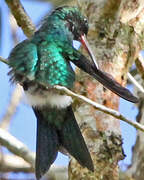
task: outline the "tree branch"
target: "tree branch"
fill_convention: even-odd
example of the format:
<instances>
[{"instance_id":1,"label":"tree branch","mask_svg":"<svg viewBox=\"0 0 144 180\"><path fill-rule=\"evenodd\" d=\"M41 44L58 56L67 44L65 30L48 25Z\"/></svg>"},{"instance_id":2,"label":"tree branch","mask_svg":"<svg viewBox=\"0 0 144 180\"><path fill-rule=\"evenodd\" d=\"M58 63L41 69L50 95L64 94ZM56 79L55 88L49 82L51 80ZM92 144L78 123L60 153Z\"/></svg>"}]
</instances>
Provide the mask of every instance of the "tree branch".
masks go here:
<instances>
[{"instance_id":1,"label":"tree branch","mask_svg":"<svg viewBox=\"0 0 144 180\"><path fill-rule=\"evenodd\" d=\"M144 59L142 55L143 54L139 54L139 57L136 59L135 63L138 70L140 74L142 79L144 80Z\"/></svg>"},{"instance_id":2,"label":"tree branch","mask_svg":"<svg viewBox=\"0 0 144 180\"><path fill-rule=\"evenodd\" d=\"M125 117L119 112L110 108L107 108L107 107L97 103L91 100L84 96L80 95L77 94L71 91L65 87L57 85L55 86L54 86L57 90L61 91L70 96L78 99L91 105L97 109L116 118L125 122L126 122L131 125L137 129L138 129L144 132L144 125L141 125L140 123L129 120Z\"/></svg>"},{"instance_id":3,"label":"tree branch","mask_svg":"<svg viewBox=\"0 0 144 180\"><path fill-rule=\"evenodd\" d=\"M135 86L140 92L144 93L144 89L135 79L130 73L128 73L128 77L129 79Z\"/></svg>"},{"instance_id":4,"label":"tree branch","mask_svg":"<svg viewBox=\"0 0 144 180\"><path fill-rule=\"evenodd\" d=\"M8 129L9 124L11 119L15 112L17 107L19 104L22 97L22 87L19 85L17 85L15 89L16 90L14 90L12 95L7 109L5 114L0 122L0 128L5 129L5 130Z\"/></svg>"},{"instance_id":5,"label":"tree branch","mask_svg":"<svg viewBox=\"0 0 144 180\"><path fill-rule=\"evenodd\" d=\"M8 173L9 172L19 172L30 173L34 173L34 168L30 166L30 164L26 162L21 158L17 156L13 155L11 155L7 154L9 155L4 155L4 156L2 159L0 155L0 172ZM68 179L68 168L66 166L62 166L52 165L50 169L45 176L46 176L46 179L51 179L64 180Z\"/></svg>"},{"instance_id":6,"label":"tree branch","mask_svg":"<svg viewBox=\"0 0 144 180\"><path fill-rule=\"evenodd\" d=\"M9 65L8 61L0 56L0 61L4 63L5 64Z\"/></svg>"},{"instance_id":7,"label":"tree branch","mask_svg":"<svg viewBox=\"0 0 144 180\"><path fill-rule=\"evenodd\" d=\"M30 173L34 172L34 168L30 166L30 164L26 162L21 158L15 155L3 155L2 159L1 157L0 160L0 171L3 172L7 173L8 172L21 172Z\"/></svg>"},{"instance_id":8,"label":"tree branch","mask_svg":"<svg viewBox=\"0 0 144 180\"><path fill-rule=\"evenodd\" d=\"M0 128L0 144L3 146L7 147L7 149L16 155L21 157L33 167L34 167L35 163L35 157L23 143L10 134L6 131Z\"/></svg>"},{"instance_id":9,"label":"tree branch","mask_svg":"<svg viewBox=\"0 0 144 180\"><path fill-rule=\"evenodd\" d=\"M20 1L18 0L5 0L9 7L17 22L18 26L20 26L22 29L25 35L30 38L34 33L36 29L31 20L25 11Z\"/></svg>"}]
</instances>

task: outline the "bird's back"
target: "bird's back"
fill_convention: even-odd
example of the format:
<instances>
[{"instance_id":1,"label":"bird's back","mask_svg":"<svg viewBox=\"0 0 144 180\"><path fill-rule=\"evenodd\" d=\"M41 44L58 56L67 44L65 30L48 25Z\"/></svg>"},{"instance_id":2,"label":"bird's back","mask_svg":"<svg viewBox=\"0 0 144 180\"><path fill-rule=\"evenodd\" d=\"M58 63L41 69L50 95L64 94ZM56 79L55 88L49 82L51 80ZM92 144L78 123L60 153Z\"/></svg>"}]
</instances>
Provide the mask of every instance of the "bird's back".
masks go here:
<instances>
[{"instance_id":1,"label":"bird's back","mask_svg":"<svg viewBox=\"0 0 144 180\"><path fill-rule=\"evenodd\" d=\"M57 85L57 84L68 87L68 88L72 88L74 80L75 80L75 76L68 59L65 58L63 54L63 49L55 42L44 40L43 40L37 44L30 40L25 40L14 48L9 57L9 61L10 65L13 69L12 71L13 77L13 79L17 81L21 84L26 80L27 81L32 81L49 86Z\"/></svg>"}]
</instances>

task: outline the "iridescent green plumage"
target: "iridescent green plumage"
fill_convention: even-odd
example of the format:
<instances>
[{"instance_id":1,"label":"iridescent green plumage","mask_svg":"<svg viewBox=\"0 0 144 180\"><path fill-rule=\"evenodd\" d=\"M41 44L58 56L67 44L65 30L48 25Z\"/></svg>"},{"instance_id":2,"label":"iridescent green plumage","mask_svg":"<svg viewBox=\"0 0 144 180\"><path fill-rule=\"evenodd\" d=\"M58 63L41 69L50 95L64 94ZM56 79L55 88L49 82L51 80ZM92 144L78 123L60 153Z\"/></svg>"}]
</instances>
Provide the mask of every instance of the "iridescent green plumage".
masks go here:
<instances>
[{"instance_id":1,"label":"iridescent green plumage","mask_svg":"<svg viewBox=\"0 0 144 180\"><path fill-rule=\"evenodd\" d=\"M65 11L60 13L57 11L45 19L44 23L40 29L35 34L31 39L23 42L15 47L9 57L10 61L10 66L13 67L13 71L18 74L22 74L23 75L30 80L34 80L34 81L42 83L48 86L52 86L57 84L65 86L72 89L75 78L74 72L73 71L68 60L72 59L76 60L80 59L78 53L74 56L74 51L76 50L72 47L73 39L73 35L69 28L65 19L71 13L77 13L79 17L84 18L79 12L76 8L69 8L65 8Z\"/></svg>"}]
</instances>

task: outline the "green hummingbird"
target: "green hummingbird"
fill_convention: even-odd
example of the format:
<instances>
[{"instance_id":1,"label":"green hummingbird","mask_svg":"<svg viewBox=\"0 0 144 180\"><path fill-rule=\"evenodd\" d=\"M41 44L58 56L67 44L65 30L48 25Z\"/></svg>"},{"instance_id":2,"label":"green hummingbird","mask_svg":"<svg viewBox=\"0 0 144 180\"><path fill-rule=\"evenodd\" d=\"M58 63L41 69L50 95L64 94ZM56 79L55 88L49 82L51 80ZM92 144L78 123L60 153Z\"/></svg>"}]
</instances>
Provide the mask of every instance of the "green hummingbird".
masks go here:
<instances>
[{"instance_id":1,"label":"green hummingbird","mask_svg":"<svg viewBox=\"0 0 144 180\"><path fill-rule=\"evenodd\" d=\"M73 47L73 39L81 42L87 50L90 56L92 56L84 37L88 32L88 20L80 12L76 7L63 6L56 9L44 20L42 25L38 31L29 39L26 39L15 47L10 54L9 58L11 80L16 82L23 86L24 91L31 106L37 118L37 134L36 157L36 177L38 180L47 172L51 165L55 160L58 152L62 147L66 149L68 153L74 157L83 167L87 167L89 170L94 171L93 163L88 149L82 136L74 115L71 104L72 104L72 97L58 93L54 88L55 85L60 85L72 89L75 81L75 73L71 66L70 61L81 69L92 76L106 87L121 97L136 104L138 100L130 91L123 87L106 73L97 68L96 64L92 61L89 61L86 57Z\"/></svg>"}]
</instances>

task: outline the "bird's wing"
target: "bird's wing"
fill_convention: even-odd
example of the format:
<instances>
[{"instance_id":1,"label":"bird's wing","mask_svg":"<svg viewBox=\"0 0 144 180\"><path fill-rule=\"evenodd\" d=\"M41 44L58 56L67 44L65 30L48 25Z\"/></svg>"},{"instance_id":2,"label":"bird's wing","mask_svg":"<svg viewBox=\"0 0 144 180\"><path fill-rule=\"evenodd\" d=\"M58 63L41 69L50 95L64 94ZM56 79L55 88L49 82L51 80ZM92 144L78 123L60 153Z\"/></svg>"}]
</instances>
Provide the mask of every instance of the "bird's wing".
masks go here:
<instances>
[{"instance_id":1,"label":"bird's wing","mask_svg":"<svg viewBox=\"0 0 144 180\"><path fill-rule=\"evenodd\" d=\"M78 67L87 73L92 76L107 88L119 96L131 102L135 103L139 102L138 101L137 97L136 97L127 89L122 86L116 81L112 77L110 74L103 72L99 69L83 55L80 52L73 48L73 55L71 55L72 50L70 51L70 55L68 52L67 55L68 59L71 61Z\"/></svg>"},{"instance_id":2,"label":"bird's wing","mask_svg":"<svg viewBox=\"0 0 144 180\"><path fill-rule=\"evenodd\" d=\"M28 40L25 40L14 48L10 54L9 58L9 64L12 69L9 74L11 74L12 78L11 79L18 82L22 85L27 82L27 83L33 81L33 82L43 86L52 87L52 86L57 84L65 86L69 88L71 88L75 79L75 75L68 61L67 62L60 52L61 50L62 49L57 47L55 43L44 41L40 43L37 45Z\"/></svg>"},{"instance_id":3,"label":"bird's wing","mask_svg":"<svg viewBox=\"0 0 144 180\"><path fill-rule=\"evenodd\" d=\"M30 80L33 80L34 78L37 67L38 58L37 51L37 46L29 41L30 40L26 40L16 46L12 51L10 54L9 58L8 56L9 62L9 64L12 69L13 70L9 72L16 75L17 74L21 75Z\"/></svg>"}]
</instances>

